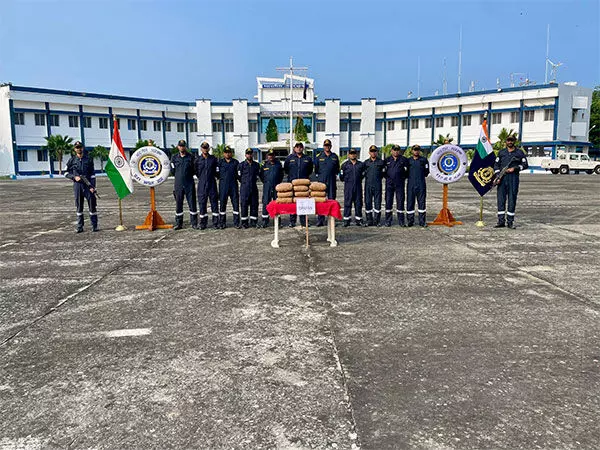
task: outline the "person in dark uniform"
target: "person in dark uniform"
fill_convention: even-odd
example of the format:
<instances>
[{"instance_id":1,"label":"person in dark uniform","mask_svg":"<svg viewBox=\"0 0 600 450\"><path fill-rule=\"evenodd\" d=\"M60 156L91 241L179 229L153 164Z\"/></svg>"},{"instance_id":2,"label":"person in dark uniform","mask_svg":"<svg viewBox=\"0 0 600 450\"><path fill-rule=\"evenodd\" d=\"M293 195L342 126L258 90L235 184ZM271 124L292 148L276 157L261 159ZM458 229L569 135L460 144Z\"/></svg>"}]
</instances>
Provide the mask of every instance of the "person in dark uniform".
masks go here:
<instances>
[{"instance_id":1,"label":"person in dark uniform","mask_svg":"<svg viewBox=\"0 0 600 450\"><path fill-rule=\"evenodd\" d=\"M340 172L340 180L344 182L344 203L343 224L344 228L350 225L351 219L352 206L354 206L355 216L355 224L362 227L362 180L364 176L364 163L358 160L357 149L350 149L348 155L348 159L342 164Z\"/></svg>"},{"instance_id":2,"label":"person in dark uniform","mask_svg":"<svg viewBox=\"0 0 600 450\"><path fill-rule=\"evenodd\" d=\"M328 199L336 200L336 177L339 173L340 169L339 156L331 152L332 146L330 139L326 139L323 143L323 152L319 153L315 161L315 172L318 181L326 184L327 188L326 193ZM324 226L325 222L325 216L320 215L318 216L317 227Z\"/></svg>"},{"instance_id":3,"label":"person in dark uniform","mask_svg":"<svg viewBox=\"0 0 600 450\"><path fill-rule=\"evenodd\" d=\"M386 168L385 217L385 226L390 227L393 221L393 213L394 195L396 198L396 207L398 222L399 226L405 226L405 194L406 180L408 173L408 159L403 156L400 152L400 147L397 145L393 145L391 151L391 156L385 160Z\"/></svg>"},{"instance_id":4,"label":"person in dark uniform","mask_svg":"<svg viewBox=\"0 0 600 450\"><path fill-rule=\"evenodd\" d=\"M186 140L179 140L177 145L178 153L172 156L171 161L171 174L175 177L173 193L176 201L175 230L181 229L183 225L183 200L185 195L189 208L191 228L198 229L198 213L196 207L196 196L194 180L195 166L194 155L187 151Z\"/></svg>"},{"instance_id":5,"label":"person in dark uniform","mask_svg":"<svg viewBox=\"0 0 600 450\"><path fill-rule=\"evenodd\" d=\"M294 147L294 152L287 157L284 163L284 170L288 178L288 182L291 182L296 179L307 179L313 173L313 162L311 158L303 153L304 149L304 146L302 142L297 142ZM290 215L290 220L289 227L296 227L297 214L292 215ZM305 216L300 216L300 222L302 226L307 225L308 218Z\"/></svg>"},{"instance_id":6,"label":"person in dark uniform","mask_svg":"<svg viewBox=\"0 0 600 450\"><path fill-rule=\"evenodd\" d=\"M263 183L262 208L262 227L267 227L269 224L269 215L266 208L269 202L277 198L276 189L277 184L282 182L284 174L281 162L276 159L274 151L270 149L267 154L267 160L262 164L259 176Z\"/></svg>"},{"instance_id":7,"label":"person in dark uniform","mask_svg":"<svg viewBox=\"0 0 600 450\"><path fill-rule=\"evenodd\" d=\"M260 171L260 166L257 162L253 160L253 150L249 147L245 153L245 160L238 165L238 177L240 181L241 224L243 228L256 227L258 219L258 191L257 182ZM250 207L250 216L248 216L248 207Z\"/></svg>"},{"instance_id":8,"label":"person in dark uniform","mask_svg":"<svg viewBox=\"0 0 600 450\"><path fill-rule=\"evenodd\" d=\"M209 143L205 141L201 145L201 154L196 158L195 165L195 171L198 181L197 192L199 208L200 230L206 229L208 221L207 202L210 200L213 227L217 229L219 220L218 197L218 193L216 181L218 160L215 156L209 154Z\"/></svg>"},{"instance_id":9,"label":"person in dark uniform","mask_svg":"<svg viewBox=\"0 0 600 450\"><path fill-rule=\"evenodd\" d=\"M93 159L84 150L83 144L78 140L74 145L75 155L70 158L67 163L65 177L73 181L73 186L77 218L77 225L76 232L79 233L83 232L84 222L83 210L84 204L84 199L87 200L89 213L93 232L99 231L96 204L96 198L94 194L96 183L95 172ZM89 182L90 186L85 183L82 176Z\"/></svg>"},{"instance_id":10,"label":"person in dark uniform","mask_svg":"<svg viewBox=\"0 0 600 450\"><path fill-rule=\"evenodd\" d=\"M228 146L226 146L223 153L224 157L220 159L217 167L217 171L219 180L219 204L220 208L219 225L221 229L226 229L226 210L228 197L231 199L233 211L233 223L235 228L241 228L239 214L239 199L238 176L238 161L232 157L232 149Z\"/></svg>"},{"instance_id":11,"label":"person in dark uniform","mask_svg":"<svg viewBox=\"0 0 600 450\"><path fill-rule=\"evenodd\" d=\"M517 198L519 186L519 173L528 168L528 163L527 158L523 150L515 148L515 136L509 136L506 140L506 148L500 150L495 161L494 168L496 174L507 167L506 171L499 182L495 182L497 188L498 222L494 228L500 228L505 227L505 222L507 222L508 227L512 229L516 228L514 223ZM507 197L508 199L508 209L506 209Z\"/></svg>"},{"instance_id":12,"label":"person in dark uniform","mask_svg":"<svg viewBox=\"0 0 600 450\"><path fill-rule=\"evenodd\" d=\"M408 160L407 204L406 209L408 226L411 227L414 225L415 215L415 198L418 205L419 226L423 227L427 227L426 220L426 178L429 174L429 164L427 159L420 154L421 149L419 145L412 146L412 155Z\"/></svg>"},{"instance_id":13,"label":"person in dark uniform","mask_svg":"<svg viewBox=\"0 0 600 450\"><path fill-rule=\"evenodd\" d=\"M365 180L365 203L367 222L367 226L380 226L382 195L382 181L385 175L386 166L384 161L378 157L378 147L372 144L369 148L369 153L370 157L364 162Z\"/></svg>"}]
</instances>

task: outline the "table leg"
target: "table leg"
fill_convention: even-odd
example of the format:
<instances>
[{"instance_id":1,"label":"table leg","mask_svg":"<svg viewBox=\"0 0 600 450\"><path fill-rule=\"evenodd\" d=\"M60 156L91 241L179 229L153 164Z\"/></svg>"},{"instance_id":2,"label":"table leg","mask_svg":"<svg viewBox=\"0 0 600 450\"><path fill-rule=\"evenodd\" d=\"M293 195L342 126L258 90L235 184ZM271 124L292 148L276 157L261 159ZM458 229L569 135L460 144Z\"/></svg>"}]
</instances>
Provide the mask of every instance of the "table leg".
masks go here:
<instances>
[{"instance_id":1,"label":"table leg","mask_svg":"<svg viewBox=\"0 0 600 450\"><path fill-rule=\"evenodd\" d=\"M338 244L336 240L335 233L335 219L332 215L328 217L329 221L329 227L331 231L331 234L330 247L336 247Z\"/></svg>"},{"instance_id":2,"label":"table leg","mask_svg":"<svg viewBox=\"0 0 600 450\"><path fill-rule=\"evenodd\" d=\"M280 215L276 215L274 219L274 239L271 243L272 248L279 248L279 233Z\"/></svg>"}]
</instances>

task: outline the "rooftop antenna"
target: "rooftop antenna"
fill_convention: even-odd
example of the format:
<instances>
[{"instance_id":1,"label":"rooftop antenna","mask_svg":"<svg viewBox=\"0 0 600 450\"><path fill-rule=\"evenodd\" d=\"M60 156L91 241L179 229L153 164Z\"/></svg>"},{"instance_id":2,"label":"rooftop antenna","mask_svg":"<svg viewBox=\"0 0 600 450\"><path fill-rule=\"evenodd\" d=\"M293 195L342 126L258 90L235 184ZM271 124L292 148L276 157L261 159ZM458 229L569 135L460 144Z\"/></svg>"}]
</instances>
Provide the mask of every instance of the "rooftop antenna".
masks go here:
<instances>
[{"instance_id":1,"label":"rooftop antenna","mask_svg":"<svg viewBox=\"0 0 600 450\"><path fill-rule=\"evenodd\" d=\"M293 80L294 70L299 71L307 71L309 67L293 67L293 57L290 57L290 62L289 67L279 67L275 69L281 72L285 72L289 71L290 81L290 136L289 140L290 148L290 154L293 153L293 149L294 145L293 140L293 100L294 102L293 93ZM284 76L284 90L285 88L285 74Z\"/></svg>"},{"instance_id":2,"label":"rooftop antenna","mask_svg":"<svg viewBox=\"0 0 600 450\"><path fill-rule=\"evenodd\" d=\"M459 51L458 72L458 92L460 95L461 91L461 80L462 60L462 25L460 26L459 37Z\"/></svg>"},{"instance_id":3,"label":"rooftop antenna","mask_svg":"<svg viewBox=\"0 0 600 450\"><path fill-rule=\"evenodd\" d=\"M470 82L469 91L470 92L474 92L475 90L475 86L476 82L477 81L473 80Z\"/></svg>"},{"instance_id":4,"label":"rooftop antenna","mask_svg":"<svg viewBox=\"0 0 600 450\"><path fill-rule=\"evenodd\" d=\"M496 85L497 89L500 89L501 88L500 84L500 80L499 76L496 80Z\"/></svg>"},{"instance_id":5,"label":"rooftop antenna","mask_svg":"<svg viewBox=\"0 0 600 450\"><path fill-rule=\"evenodd\" d=\"M444 58L443 63L443 87L442 91L443 95L447 95L447 71L446 58Z\"/></svg>"}]
</instances>

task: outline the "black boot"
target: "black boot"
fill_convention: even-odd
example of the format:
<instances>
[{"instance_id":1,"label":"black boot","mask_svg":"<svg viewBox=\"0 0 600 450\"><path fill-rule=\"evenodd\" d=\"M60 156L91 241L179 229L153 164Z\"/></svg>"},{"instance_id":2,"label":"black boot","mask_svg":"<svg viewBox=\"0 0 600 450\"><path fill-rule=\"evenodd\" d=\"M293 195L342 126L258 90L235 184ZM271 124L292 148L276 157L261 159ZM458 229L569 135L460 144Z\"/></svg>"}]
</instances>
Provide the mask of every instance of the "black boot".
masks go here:
<instances>
[{"instance_id":1,"label":"black boot","mask_svg":"<svg viewBox=\"0 0 600 450\"><path fill-rule=\"evenodd\" d=\"M198 215L197 213L195 214L190 213L190 220L191 228L194 229L198 229Z\"/></svg>"},{"instance_id":2,"label":"black boot","mask_svg":"<svg viewBox=\"0 0 600 450\"><path fill-rule=\"evenodd\" d=\"M374 215L374 225L378 227L382 226L381 225L381 214L380 212L376 212Z\"/></svg>"},{"instance_id":3,"label":"black boot","mask_svg":"<svg viewBox=\"0 0 600 450\"><path fill-rule=\"evenodd\" d=\"M366 224L364 224L362 218L355 218L355 225L361 227L366 226Z\"/></svg>"},{"instance_id":4,"label":"black boot","mask_svg":"<svg viewBox=\"0 0 600 450\"><path fill-rule=\"evenodd\" d=\"M398 222L399 226L404 227L406 226L405 221L405 217L403 212L398 212L397 214Z\"/></svg>"},{"instance_id":5,"label":"black boot","mask_svg":"<svg viewBox=\"0 0 600 450\"><path fill-rule=\"evenodd\" d=\"M94 232L98 232L99 230L98 222L98 218L96 213L92 214L94 215L90 215L90 218L92 226L92 231Z\"/></svg>"},{"instance_id":6,"label":"black boot","mask_svg":"<svg viewBox=\"0 0 600 450\"><path fill-rule=\"evenodd\" d=\"M386 211L385 216L385 226L387 227L391 227L392 225L392 212L390 211L391 212Z\"/></svg>"},{"instance_id":7,"label":"black boot","mask_svg":"<svg viewBox=\"0 0 600 450\"><path fill-rule=\"evenodd\" d=\"M178 230L182 229L183 223L183 216L181 215L176 215L175 220L174 230Z\"/></svg>"},{"instance_id":8,"label":"black boot","mask_svg":"<svg viewBox=\"0 0 600 450\"><path fill-rule=\"evenodd\" d=\"M419 225L422 227L427 227L426 218L426 213L423 213L419 212Z\"/></svg>"},{"instance_id":9,"label":"black boot","mask_svg":"<svg viewBox=\"0 0 600 450\"><path fill-rule=\"evenodd\" d=\"M200 218L199 223L200 223L199 226L200 230L204 230L207 228L208 218L207 216Z\"/></svg>"},{"instance_id":10,"label":"black boot","mask_svg":"<svg viewBox=\"0 0 600 450\"><path fill-rule=\"evenodd\" d=\"M505 226L505 215L503 214L498 214L498 219L497 224L493 227L496 228L504 228Z\"/></svg>"},{"instance_id":11,"label":"black boot","mask_svg":"<svg viewBox=\"0 0 600 450\"><path fill-rule=\"evenodd\" d=\"M248 219L242 219L241 224L242 228L246 229L250 228L249 227Z\"/></svg>"},{"instance_id":12,"label":"black boot","mask_svg":"<svg viewBox=\"0 0 600 450\"><path fill-rule=\"evenodd\" d=\"M267 228L269 225L269 218L267 217L263 217L262 220L262 228Z\"/></svg>"},{"instance_id":13,"label":"black boot","mask_svg":"<svg viewBox=\"0 0 600 450\"><path fill-rule=\"evenodd\" d=\"M343 222L343 227L348 227L350 224L350 219L344 219Z\"/></svg>"},{"instance_id":14,"label":"black boot","mask_svg":"<svg viewBox=\"0 0 600 450\"><path fill-rule=\"evenodd\" d=\"M219 229L225 229L226 227L226 214L220 214L219 217Z\"/></svg>"},{"instance_id":15,"label":"black boot","mask_svg":"<svg viewBox=\"0 0 600 450\"><path fill-rule=\"evenodd\" d=\"M250 219L250 227L253 228L257 228L257 219Z\"/></svg>"},{"instance_id":16,"label":"black boot","mask_svg":"<svg viewBox=\"0 0 600 450\"><path fill-rule=\"evenodd\" d=\"M516 229L517 227L514 222L514 220L508 220L507 223L507 227L511 229Z\"/></svg>"},{"instance_id":17,"label":"black boot","mask_svg":"<svg viewBox=\"0 0 600 450\"><path fill-rule=\"evenodd\" d=\"M414 213L410 214L407 214L407 226L410 227L414 226L414 222L415 216L414 218Z\"/></svg>"},{"instance_id":18,"label":"black boot","mask_svg":"<svg viewBox=\"0 0 600 450\"><path fill-rule=\"evenodd\" d=\"M233 224L236 229L241 229L239 213L237 214L233 214Z\"/></svg>"},{"instance_id":19,"label":"black boot","mask_svg":"<svg viewBox=\"0 0 600 450\"><path fill-rule=\"evenodd\" d=\"M372 212L368 212L367 214L366 212L366 226L371 227L369 226L373 226L373 214Z\"/></svg>"},{"instance_id":20,"label":"black boot","mask_svg":"<svg viewBox=\"0 0 600 450\"><path fill-rule=\"evenodd\" d=\"M218 213L216 214L213 213L212 216L212 224L213 228L217 229L220 228L219 225L219 215Z\"/></svg>"},{"instance_id":21,"label":"black boot","mask_svg":"<svg viewBox=\"0 0 600 450\"><path fill-rule=\"evenodd\" d=\"M316 226L319 227L321 227L325 225L325 216L319 214Z\"/></svg>"},{"instance_id":22,"label":"black boot","mask_svg":"<svg viewBox=\"0 0 600 450\"><path fill-rule=\"evenodd\" d=\"M83 232L84 222L84 220L83 213L78 213L77 220L77 224L76 233L80 233Z\"/></svg>"}]
</instances>

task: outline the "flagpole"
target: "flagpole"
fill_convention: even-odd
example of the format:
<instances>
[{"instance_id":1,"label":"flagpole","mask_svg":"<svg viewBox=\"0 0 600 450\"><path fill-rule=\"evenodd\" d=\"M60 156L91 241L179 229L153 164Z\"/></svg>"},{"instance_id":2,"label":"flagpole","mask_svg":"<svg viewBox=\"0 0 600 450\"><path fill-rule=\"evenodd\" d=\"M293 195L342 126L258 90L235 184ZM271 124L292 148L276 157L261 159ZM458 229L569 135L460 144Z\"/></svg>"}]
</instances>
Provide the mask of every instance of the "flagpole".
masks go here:
<instances>
[{"instance_id":1,"label":"flagpole","mask_svg":"<svg viewBox=\"0 0 600 450\"><path fill-rule=\"evenodd\" d=\"M117 231L125 231L127 228L123 225L122 206L122 202L121 198L118 199L119 217L119 225L114 229Z\"/></svg>"},{"instance_id":2,"label":"flagpole","mask_svg":"<svg viewBox=\"0 0 600 450\"><path fill-rule=\"evenodd\" d=\"M480 206L479 217L479 221L477 221L475 225L480 228L484 227L485 225L485 223L483 221L483 196L480 196Z\"/></svg>"}]
</instances>

